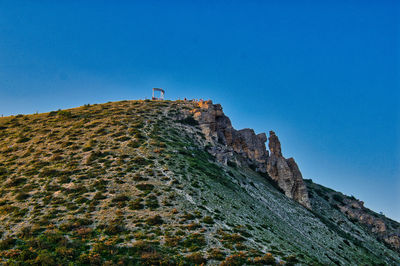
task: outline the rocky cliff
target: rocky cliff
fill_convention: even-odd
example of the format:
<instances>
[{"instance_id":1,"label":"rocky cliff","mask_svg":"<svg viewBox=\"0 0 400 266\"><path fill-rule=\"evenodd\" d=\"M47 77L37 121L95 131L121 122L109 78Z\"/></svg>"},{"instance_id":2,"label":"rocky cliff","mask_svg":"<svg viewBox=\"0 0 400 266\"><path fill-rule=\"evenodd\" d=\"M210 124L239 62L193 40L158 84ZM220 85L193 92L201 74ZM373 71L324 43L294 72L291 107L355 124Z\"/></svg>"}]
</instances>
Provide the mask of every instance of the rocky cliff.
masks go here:
<instances>
[{"instance_id":1,"label":"rocky cliff","mask_svg":"<svg viewBox=\"0 0 400 266\"><path fill-rule=\"evenodd\" d=\"M270 131L269 144L269 148L271 153L267 161L267 169L268 173L278 184L283 190L288 197L292 198L308 208L312 208L309 201L307 189L303 181L302 175L294 159L293 158L285 159L282 155L281 150L281 146L278 138L273 131Z\"/></svg>"},{"instance_id":2,"label":"rocky cliff","mask_svg":"<svg viewBox=\"0 0 400 266\"><path fill-rule=\"evenodd\" d=\"M212 103L212 101L199 101L195 109L191 111L193 116L199 123L202 130L205 135L207 140L215 144L209 151L221 162L226 164L233 156L234 152L245 158L250 165L255 165L258 171L264 173L268 173L273 180L276 181L280 188L284 191L286 196L295 200L307 208L311 208L306 187L299 169L293 158L285 159L281 152L281 145L278 138L273 131L270 131L269 143L270 155L265 146L267 139L266 133L255 134L254 130L250 129L235 130L232 126L230 119L223 113L221 105Z\"/></svg>"}]
</instances>

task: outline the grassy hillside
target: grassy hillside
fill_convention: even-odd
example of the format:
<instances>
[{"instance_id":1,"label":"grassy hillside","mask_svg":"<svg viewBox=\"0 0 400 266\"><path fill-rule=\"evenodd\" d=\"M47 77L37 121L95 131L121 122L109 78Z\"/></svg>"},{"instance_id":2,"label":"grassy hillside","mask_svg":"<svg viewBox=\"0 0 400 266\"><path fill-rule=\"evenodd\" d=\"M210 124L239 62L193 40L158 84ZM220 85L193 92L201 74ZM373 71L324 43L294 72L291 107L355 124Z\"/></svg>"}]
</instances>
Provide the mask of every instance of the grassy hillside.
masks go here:
<instances>
[{"instance_id":1,"label":"grassy hillside","mask_svg":"<svg viewBox=\"0 0 400 266\"><path fill-rule=\"evenodd\" d=\"M317 195L312 200L313 207L320 206L312 212L284 196L267 178L246 167L239 167L232 163L227 166L220 165L206 150L207 144L200 129L192 118L182 119L182 110L195 109L195 104L178 101L122 101L34 115L23 115L0 118L0 261L5 264L22 263L48 265L75 263L79 265L111 265L119 263L129 265L193 265L202 263L228 265L261 265L281 263L294 264L395 264L400 261L399 255L379 242L360 225L350 220Z\"/></svg>"}]
</instances>

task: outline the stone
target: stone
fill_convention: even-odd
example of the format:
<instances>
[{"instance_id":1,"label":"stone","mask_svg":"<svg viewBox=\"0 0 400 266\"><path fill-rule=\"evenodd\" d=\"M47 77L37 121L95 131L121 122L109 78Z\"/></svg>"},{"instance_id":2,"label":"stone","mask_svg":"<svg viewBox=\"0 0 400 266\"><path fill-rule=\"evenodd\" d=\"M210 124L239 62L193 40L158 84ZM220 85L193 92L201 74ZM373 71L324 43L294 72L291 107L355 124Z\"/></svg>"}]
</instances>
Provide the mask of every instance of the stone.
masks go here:
<instances>
[{"instance_id":1,"label":"stone","mask_svg":"<svg viewBox=\"0 0 400 266\"><path fill-rule=\"evenodd\" d=\"M364 225L373 233L380 239L381 239L395 249L400 251L400 234L398 230L395 230L386 224L384 220L371 214L371 211L364 207L364 203L356 199L352 199L346 198L343 203L337 204L341 212L347 215L350 219L355 220Z\"/></svg>"},{"instance_id":2,"label":"stone","mask_svg":"<svg viewBox=\"0 0 400 266\"><path fill-rule=\"evenodd\" d=\"M269 144L268 144L271 154L274 154L276 156L282 156L281 149L281 145L279 140L274 131L270 131L269 133L270 135L269 140Z\"/></svg>"},{"instance_id":3,"label":"stone","mask_svg":"<svg viewBox=\"0 0 400 266\"><path fill-rule=\"evenodd\" d=\"M267 162L267 171L271 178L277 182L279 187L284 191L286 196L295 200L307 208L311 209L311 205L309 200L308 193L307 189L304 183L302 175L299 169L297 164L293 158L285 159L282 154L281 149L281 145L279 139L276 135L274 131L270 131L269 142L270 155Z\"/></svg>"},{"instance_id":4,"label":"stone","mask_svg":"<svg viewBox=\"0 0 400 266\"><path fill-rule=\"evenodd\" d=\"M293 175L293 178L294 184L291 191L291 197L307 208L311 209L311 206L310 201L308 196L308 192L305 184L304 183L302 175L299 169L297 164L293 158L290 158L286 160L286 161Z\"/></svg>"},{"instance_id":5,"label":"stone","mask_svg":"<svg viewBox=\"0 0 400 266\"><path fill-rule=\"evenodd\" d=\"M293 158L287 160L282 156L280 140L273 131L270 131L269 142L270 155L266 147L267 137L265 133L256 134L253 129L248 128L240 130L235 130L232 126L230 119L223 113L221 105L212 103L212 101L200 101L191 113L198 122L208 142L214 143L213 147L208 151L215 156L217 160L226 165L228 161L234 157L233 152L237 153L247 160L248 165L255 166L257 171L264 173L268 173L271 178L276 181L279 187L284 191L286 196L295 200L307 208L311 208L306 187L303 181L302 175L296 163Z\"/></svg>"},{"instance_id":6,"label":"stone","mask_svg":"<svg viewBox=\"0 0 400 266\"><path fill-rule=\"evenodd\" d=\"M266 172L266 163L268 156L268 151L266 150L265 143L267 139L265 133L263 133L256 135L253 129L249 129L235 130L232 126L230 119L223 113L221 105L212 103L211 101L197 103L199 108L192 110L193 117L198 121L204 135L209 142L218 143L226 146L226 149L230 150L230 149L248 159L258 167L261 171ZM227 162L227 156L214 154L218 158L223 158L223 163ZM227 152L221 149L220 148L220 153L226 154Z\"/></svg>"}]
</instances>

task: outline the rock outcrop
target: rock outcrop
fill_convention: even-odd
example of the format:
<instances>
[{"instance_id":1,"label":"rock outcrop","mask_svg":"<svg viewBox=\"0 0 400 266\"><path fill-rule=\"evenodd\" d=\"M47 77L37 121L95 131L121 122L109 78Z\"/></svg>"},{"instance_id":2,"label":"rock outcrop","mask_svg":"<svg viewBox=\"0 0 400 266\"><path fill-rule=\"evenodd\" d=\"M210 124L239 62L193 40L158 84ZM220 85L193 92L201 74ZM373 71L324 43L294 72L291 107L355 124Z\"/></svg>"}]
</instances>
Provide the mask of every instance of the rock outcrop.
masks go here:
<instances>
[{"instance_id":1,"label":"rock outcrop","mask_svg":"<svg viewBox=\"0 0 400 266\"><path fill-rule=\"evenodd\" d=\"M255 166L257 171L264 173L268 173L272 179L276 181L280 188L284 191L286 196L295 200L307 208L311 208L306 187L299 169L293 158L286 159L282 156L281 145L278 138L273 131L270 131L269 143L270 155L266 148L265 144L267 140L266 133L255 134L254 130L250 129L235 130L232 126L230 119L223 113L221 105L212 103L212 101L199 101L197 107L191 111L193 116L198 122L207 140L218 145L214 145L209 151L221 162L226 164L230 158L232 158L234 152L248 160L248 163Z\"/></svg>"},{"instance_id":2,"label":"rock outcrop","mask_svg":"<svg viewBox=\"0 0 400 266\"><path fill-rule=\"evenodd\" d=\"M400 231L395 229L391 228L390 223L385 223L384 219L380 218L375 215L365 207L363 202L356 199L345 198L337 207L352 220L358 221L360 223L364 225L373 233L385 242L400 252Z\"/></svg>"},{"instance_id":3,"label":"rock outcrop","mask_svg":"<svg viewBox=\"0 0 400 266\"><path fill-rule=\"evenodd\" d=\"M269 144L269 148L271 152L267 162L267 171L271 178L277 182L280 188L282 188L285 193L285 195L297 201L307 208L311 208L310 201L309 201L307 189L303 181L302 175L294 159L292 158L286 159L282 156L281 149L280 141L273 131L270 131Z\"/></svg>"},{"instance_id":4,"label":"rock outcrop","mask_svg":"<svg viewBox=\"0 0 400 266\"><path fill-rule=\"evenodd\" d=\"M255 134L254 130L250 129L235 130L232 126L230 119L224 115L220 104L214 104L210 101L197 103L200 108L192 110L193 117L199 122L200 126L208 141L221 144L225 146L224 149L219 148L215 148L211 150L217 157L221 158L223 163L227 162L229 155L233 151L241 155L251 163L255 164L258 170L262 172L266 172L266 164L268 157L268 151L266 150L265 143L267 140L265 133Z\"/></svg>"}]
</instances>

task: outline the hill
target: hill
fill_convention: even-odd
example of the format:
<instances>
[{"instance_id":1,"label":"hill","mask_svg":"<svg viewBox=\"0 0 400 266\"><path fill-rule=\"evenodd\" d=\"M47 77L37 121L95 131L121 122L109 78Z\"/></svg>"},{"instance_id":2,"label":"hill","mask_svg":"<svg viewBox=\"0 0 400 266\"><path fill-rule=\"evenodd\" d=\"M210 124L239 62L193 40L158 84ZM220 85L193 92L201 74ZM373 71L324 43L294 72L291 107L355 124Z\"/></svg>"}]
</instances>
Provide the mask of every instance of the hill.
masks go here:
<instances>
[{"instance_id":1,"label":"hill","mask_svg":"<svg viewBox=\"0 0 400 266\"><path fill-rule=\"evenodd\" d=\"M315 264L361 265L383 264L396 265L400 260L398 245L400 227L398 223L365 208L360 201L314 183L310 180L304 180L293 158L285 159L282 155L279 139L270 131L268 152L265 147L266 136L247 129L237 131L233 129L228 118L223 114L221 106L206 102L166 101L147 101L126 101L86 106L40 114L0 118L0 259L3 264L19 264L64 265L72 262L79 265L178 265L211 264L232 265Z\"/></svg>"}]
</instances>

